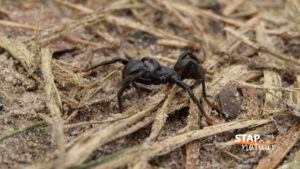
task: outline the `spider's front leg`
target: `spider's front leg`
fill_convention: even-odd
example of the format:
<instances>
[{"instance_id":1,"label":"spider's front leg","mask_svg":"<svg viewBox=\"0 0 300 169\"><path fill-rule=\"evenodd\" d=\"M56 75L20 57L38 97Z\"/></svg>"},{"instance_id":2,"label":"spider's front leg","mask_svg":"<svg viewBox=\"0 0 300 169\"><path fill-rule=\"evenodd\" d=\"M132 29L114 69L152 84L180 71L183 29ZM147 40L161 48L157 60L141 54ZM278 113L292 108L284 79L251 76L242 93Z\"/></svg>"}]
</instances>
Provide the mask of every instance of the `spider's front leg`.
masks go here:
<instances>
[{"instance_id":1,"label":"spider's front leg","mask_svg":"<svg viewBox=\"0 0 300 169\"><path fill-rule=\"evenodd\" d=\"M200 102L196 97L193 92L188 85L183 82L184 81L179 80L176 76L172 76L172 82L176 84L183 89L188 92L189 95L193 101L197 106L201 113L206 116L206 114L203 108L201 103Z\"/></svg>"},{"instance_id":2,"label":"spider's front leg","mask_svg":"<svg viewBox=\"0 0 300 169\"><path fill-rule=\"evenodd\" d=\"M127 60L117 57L110 60L107 60L96 64L89 68L83 71L90 71L101 66L103 66L119 62L125 65L130 61L127 61Z\"/></svg>"}]
</instances>

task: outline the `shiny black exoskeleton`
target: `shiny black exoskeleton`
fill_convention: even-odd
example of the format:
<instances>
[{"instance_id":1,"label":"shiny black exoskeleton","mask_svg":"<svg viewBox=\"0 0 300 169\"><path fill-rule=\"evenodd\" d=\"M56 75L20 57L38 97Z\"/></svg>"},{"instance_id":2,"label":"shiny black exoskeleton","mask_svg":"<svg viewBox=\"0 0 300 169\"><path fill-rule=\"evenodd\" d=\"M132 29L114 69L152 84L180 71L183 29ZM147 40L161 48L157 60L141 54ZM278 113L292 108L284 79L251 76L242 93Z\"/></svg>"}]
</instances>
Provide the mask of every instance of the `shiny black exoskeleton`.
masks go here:
<instances>
[{"instance_id":1,"label":"shiny black exoskeleton","mask_svg":"<svg viewBox=\"0 0 300 169\"><path fill-rule=\"evenodd\" d=\"M119 108L122 113L122 103L121 98L125 90L130 87L131 83L135 88L139 88L136 83L139 83L147 85L171 84L175 84L179 86L183 89L187 91L194 103L196 103L202 114L204 111L199 100L195 96L189 86L182 81L185 79L191 79L200 80L202 83L202 87L203 95L206 101L211 105L206 97L205 86L205 81L204 79L205 71L199 63L199 61L195 55L190 51L184 51L179 57L173 69L162 65L156 60L149 57L145 57L140 60L136 60L128 61L124 59L120 58L114 58L114 59L102 62L88 69L91 70L97 67L119 62L125 65L125 66L122 72L122 83L117 95Z\"/></svg>"}]
</instances>

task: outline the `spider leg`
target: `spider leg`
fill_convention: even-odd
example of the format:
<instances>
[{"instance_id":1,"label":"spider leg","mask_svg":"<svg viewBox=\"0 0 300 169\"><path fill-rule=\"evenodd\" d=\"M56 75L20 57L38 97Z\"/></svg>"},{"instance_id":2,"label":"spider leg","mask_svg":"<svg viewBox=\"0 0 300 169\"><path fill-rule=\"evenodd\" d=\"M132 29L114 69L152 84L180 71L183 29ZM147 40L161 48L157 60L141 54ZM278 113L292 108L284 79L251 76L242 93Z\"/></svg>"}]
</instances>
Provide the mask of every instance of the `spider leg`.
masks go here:
<instances>
[{"instance_id":1,"label":"spider leg","mask_svg":"<svg viewBox=\"0 0 300 169\"><path fill-rule=\"evenodd\" d=\"M205 79L202 79L201 83L202 85L202 91L204 99L209 106L215 108L216 108L216 106L208 100L206 92L206 88L205 85L206 87L205 83Z\"/></svg>"},{"instance_id":2,"label":"spider leg","mask_svg":"<svg viewBox=\"0 0 300 169\"><path fill-rule=\"evenodd\" d=\"M201 103L200 102L193 93L192 91L187 84L186 85L183 81L179 80L176 76L173 76L172 79L173 82L183 89L186 90L193 101L195 103L202 114L202 115L206 115L206 114L203 108Z\"/></svg>"},{"instance_id":3,"label":"spider leg","mask_svg":"<svg viewBox=\"0 0 300 169\"><path fill-rule=\"evenodd\" d=\"M130 83L134 82L135 79L139 77L143 74L143 72L139 72L139 73L132 75L130 75L126 77L122 80L121 88L119 90L117 95L117 99L119 107L119 111L122 112L122 102L121 98L125 90L130 87Z\"/></svg>"},{"instance_id":4,"label":"spider leg","mask_svg":"<svg viewBox=\"0 0 300 169\"><path fill-rule=\"evenodd\" d=\"M125 65L130 61L120 58L116 57L118 58L114 58L110 60L104 61L94 65L91 67L85 70L86 71L90 71L98 67L107 65L112 64L118 62L120 62Z\"/></svg>"}]
</instances>

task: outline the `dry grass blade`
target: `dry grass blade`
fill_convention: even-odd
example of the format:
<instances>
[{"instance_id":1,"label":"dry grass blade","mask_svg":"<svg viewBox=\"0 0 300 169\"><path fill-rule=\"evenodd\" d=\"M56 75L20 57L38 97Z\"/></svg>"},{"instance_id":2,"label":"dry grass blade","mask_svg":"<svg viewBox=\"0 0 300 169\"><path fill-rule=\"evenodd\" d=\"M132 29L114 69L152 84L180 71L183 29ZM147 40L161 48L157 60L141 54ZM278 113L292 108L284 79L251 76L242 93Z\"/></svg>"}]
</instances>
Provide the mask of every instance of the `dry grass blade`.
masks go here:
<instances>
[{"instance_id":1,"label":"dry grass blade","mask_svg":"<svg viewBox=\"0 0 300 169\"><path fill-rule=\"evenodd\" d=\"M10 13L6 10L1 7L0 8L0 14L1 14L8 18L9 19L11 19Z\"/></svg>"},{"instance_id":2,"label":"dry grass blade","mask_svg":"<svg viewBox=\"0 0 300 169\"><path fill-rule=\"evenodd\" d=\"M280 103L282 101L278 99L282 97L282 93L279 91L269 90L270 93L266 93L265 95L264 110L263 114L266 114L267 110L279 108L278 106ZM275 86L280 88L281 86L281 76L276 72L265 70L264 73L264 86Z\"/></svg>"},{"instance_id":3,"label":"dry grass blade","mask_svg":"<svg viewBox=\"0 0 300 169\"><path fill-rule=\"evenodd\" d=\"M43 5L40 10L40 12L39 16L37 20L35 34L35 43L33 49L35 64L35 69L38 70L39 68L40 63L41 65L41 60L40 60L41 58L39 57L41 53L41 45L40 43L41 29L42 31L41 26L41 20L43 15L44 9Z\"/></svg>"},{"instance_id":4,"label":"dry grass blade","mask_svg":"<svg viewBox=\"0 0 300 169\"><path fill-rule=\"evenodd\" d=\"M155 119L156 115L151 115L153 116L147 117L143 120L137 123L129 128L125 130L120 132L120 133L113 137L112 137L110 141L113 141L125 136L126 136L136 131L149 125L154 121L155 121ZM183 103L178 105L170 110L168 113L169 114L175 111L175 110L179 110L183 108L188 106L187 102L185 102Z\"/></svg>"},{"instance_id":5,"label":"dry grass blade","mask_svg":"<svg viewBox=\"0 0 300 169\"><path fill-rule=\"evenodd\" d=\"M294 157L291 162L286 165L285 167L283 164L281 168L279 167L281 169L295 169L299 168L300 164L300 150L296 150L298 151L296 152ZM300 103L300 92L298 93L296 93L296 105L298 105L299 107ZM298 74L297 79L296 87L300 87L300 77ZM298 138L300 138L300 128L299 130L298 128L299 132Z\"/></svg>"},{"instance_id":6,"label":"dry grass blade","mask_svg":"<svg viewBox=\"0 0 300 169\"><path fill-rule=\"evenodd\" d=\"M156 36L161 37L159 38L171 39L179 41L178 43L187 43L188 41L183 38L168 33L153 27L144 25L131 19L123 17L119 17L111 15L108 15L104 18L106 18L106 21L110 23L127 27L141 31L143 31Z\"/></svg>"},{"instance_id":7,"label":"dry grass blade","mask_svg":"<svg viewBox=\"0 0 300 169\"><path fill-rule=\"evenodd\" d=\"M299 107L300 103L300 74L299 76L298 74L296 78L297 82L295 86L298 88L299 88L299 92L297 93L296 94L296 103Z\"/></svg>"},{"instance_id":8,"label":"dry grass blade","mask_svg":"<svg viewBox=\"0 0 300 169\"><path fill-rule=\"evenodd\" d=\"M116 135L110 138L108 142L110 142L126 136L131 134L151 124L155 119L156 115L154 114L150 116L149 116L126 129L121 131ZM171 107L173 108L167 113L169 114L177 110L179 110L183 108L188 106L187 102L184 102L179 104L175 107ZM86 138L88 138L90 134L86 134L87 132L83 135L85 136L82 135L76 138L74 142L76 142L79 140L86 140ZM123 114L129 114L126 112L132 112L137 109L136 106L134 106L132 107ZM71 127L73 125L71 124L70 124ZM129 117L128 115L126 118ZM67 128L69 125L66 126ZM117 119L120 120L120 119L121 118ZM90 133L92 133L91 130Z\"/></svg>"},{"instance_id":9,"label":"dry grass blade","mask_svg":"<svg viewBox=\"0 0 300 169\"><path fill-rule=\"evenodd\" d=\"M94 150L98 149L101 146L109 141L110 141L111 137L112 137L117 134L121 131L134 124L144 117L149 115L161 102L164 99L165 95L161 94L162 95L153 96L151 100L148 105L144 107L144 110L137 113L130 117L112 124L103 129L99 128L96 132L91 135L88 140L83 143L79 142L71 147L67 154L66 165L67 166L69 167L78 165L84 162Z\"/></svg>"},{"instance_id":10,"label":"dry grass blade","mask_svg":"<svg viewBox=\"0 0 300 169\"><path fill-rule=\"evenodd\" d=\"M233 29L228 27L227 26L224 30L228 32L240 40L244 43L250 46L255 49L259 50L259 48L258 44L257 44L249 39L249 38Z\"/></svg>"},{"instance_id":11,"label":"dry grass blade","mask_svg":"<svg viewBox=\"0 0 300 169\"><path fill-rule=\"evenodd\" d=\"M51 27L42 31L46 32L48 33L43 36L41 36L40 41L40 42L42 45L46 45L54 40L66 35L66 34L78 29L84 27L97 23L104 19L104 17L106 12L105 10L101 10L103 11L96 12L86 16L80 19L72 21L72 22L65 24L61 24L57 26ZM30 46L32 46L32 40L34 39L30 39L25 42L26 43Z\"/></svg>"},{"instance_id":12,"label":"dry grass blade","mask_svg":"<svg viewBox=\"0 0 300 169\"><path fill-rule=\"evenodd\" d=\"M233 36L227 36L227 39L219 44L219 47L221 51L227 52L231 52L238 47L241 42L236 38ZM260 18L258 17L254 17L249 20L241 27L236 31L240 33L240 34L244 34L248 32L253 29L253 28L260 20Z\"/></svg>"},{"instance_id":13,"label":"dry grass blade","mask_svg":"<svg viewBox=\"0 0 300 169\"><path fill-rule=\"evenodd\" d=\"M49 49L42 49L42 57L41 59L42 63L42 67L41 67L45 83L45 90L47 98L46 104L52 116L52 128L54 132L55 139L58 147L59 152L59 156L57 162L57 168L64 168L65 156L65 142L63 130L64 126L64 124L63 120L61 116L62 105L60 97L57 89L54 83L54 78L52 74L51 66L52 54Z\"/></svg>"},{"instance_id":14,"label":"dry grass blade","mask_svg":"<svg viewBox=\"0 0 300 169\"><path fill-rule=\"evenodd\" d=\"M179 20L181 24L184 29L188 29L192 30L192 28L190 22L185 18L184 17L180 12L173 8L171 8L173 7L168 4L171 4L167 1L163 1L159 0L158 1L154 1L159 4L165 8L167 10L173 15L177 18L178 22Z\"/></svg>"},{"instance_id":15,"label":"dry grass blade","mask_svg":"<svg viewBox=\"0 0 300 169\"><path fill-rule=\"evenodd\" d=\"M83 12L87 14L93 13L93 10L92 10L81 5L79 5L65 1L59 0L55 0L55 2L60 3L58 4L64 5L70 8Z\"/></svg>"},{"instance_id":16,"label":"dry grass blade","mask_svg":"<svg viewBox=\"0 0 300 169\"><path fill-rule=\"evenodd\" d=\"M147 140L148 141L153 141L157 138L163 127L165 123L167 118L167 114L169 111L170 106L173 99L174 98L176 89L178 89L175 85L170 91L167 98L164 103L161 109L157 112L156 117L156 119L153 124L150 136L149 137Z\"/></svg>"},{"instance_id":17,"label":"dry grass blade","mask_svg":"<svg viewBox=\"0 0 300 169\"><path fill-rule=\"evenodd\" d=\"M277 139L276 150L271 151L268 155L261 160L255 169L272 169L276 168L285 157L286 155L296 143L298 140L300 136L300 130L299 123L295 123L289 130L287 134L283 138Z\"/></svg>"},{"instance_id":18,"label":"dry grass blade","mask_svg":"<svg viewBox=\"0 0 300 169\"><path fill-rule=\"evenodd\" d=\"M10 21L2 20L0 20L0 25L5 27L9 27L18 28L24 29L32 31L36 31L36 28L33 26L25 24L22 24Z\"/></svg>"},{"instance_id":19,"label":"dry grass blade","mask_svg":"<svg viewBox=\"0 0 300 169\"><path fill-rule=\"evenodd\" d=\"M89 100L98 92L102 89L106 81L111 78L119 71L120 67L117 68L117 69L107 75L103 78L98 80L90 85L91 89L87 89L86 95L83 97L77 106L77 109L67 118L66 123L72 122L71 121L72 119L76 117L78 113L80 108L85 106L87 105ZM93 86L96 85L98 86Z\"/></svg>"},{"instance_id":20,"label":"dry grass blade","mask_svg":"<svg viewBox=\"0 0 300 169\"><path fill-rule=\"evenodd\" d=\"M177 25L179 26L183 29L187 30L198 40L203 43L202 45L205 52L208 56L209 51L208 50L210 45L211 47L214 43L212 39L208 38L207 34L204 33L204 27L202 26L200 18L196 17L197 16L191 15L185 16L183 12L178 9L174 8L169 1L163 0L164 1L158 0L154 1L162 7L154 6L152 7L158 10L163 11L167 10L171 15L172 15L181 23ZM199 45L196 43L192 44L192 43L188 44L190 43L177 42L172 40L166 39L161 39L157 41L157 44L167 46L172 46L180 48L184 48L199 49Z\"/></svg>"},{"instance_id":21,"label":"dry grass blade","mask_svg":"<svg viewBox=\"0 0 300 169\"><path fill-rule=\"evenodd\" d=\"M240 40L244 43L252 47L253 48L272 55L273 56L284 61L289 64L292 65L300 66L300 61L293 58L285 55L281 53L275 51L266 46L262 45L250 40L249 38L244 35L241 34L233 29L226 27L224 30L230 33Z\"/></svg>"},{"instance_id":22,"label":"dry grass blade","mask_svg":"<svg viewBox=\"0 0 300 169\"><path fill-rule=\"evenodd\" d=\"M211 95L216 96L218 93L223 87L232 85L236 82L235 81L249 73L246 66L242 65L236 65L224 69L223 73L217 75L212 79L214 79L211 84L209 90L211 94Z\"/></svg>"},{"instance_id":23,"label":"dry grass blade","mask_svg":"<svg viewBox=\"0 0 300 169\"><path fill-rule=\"evenodd\" d=\"M240 120L216 125L212 126L206 127L203 129L196 130L172 137L160 142L154 144L157 146L157 147L155 151L156 155L162 155L168 153L173 150L191 141L202 138L232 130L244 128L249 127L255 127L266 124L272 122L271 120L266 119L262 119L260 120Z\"/></svg>"},{"instance_id":24,"label":"dry grass blade","mask_svg":"<svg viewBox=\"0 0 300 169\"><path fill-rule=\"evenodd\" d=\"M192 43L180 41L172 39L159 39L157 42L158 45L164 46L168 46L180 48L184 48L199 49L199 47L195 42L194 44Z\"/></svg>"},{"instance_id":25,"label":"dry grass blade","mask_svg":"<svg viewBox=\"0 0 300 169\"><path fill-rule=\"evenodd\" d=\"M81 87L90 87L88 84L88 80L85 79L80 76L80 74L76 73L71 69L73 68L67 68L69 67L56 60L53 60L52 63L53 69L52 71L55 77L55 81L56 79L58 82L62 81L63 83L67 83L75 85Z\"/></svg>"},{"instance_id":26,"label":"dry grass blade","mask_svg":"<svg viewBox=\"0 0 300 169\"><path fill-rule=\"evenodd\" d=\"M109 11L112 11L128 9L142 8L146 7L142 4L138 3L129 3L129 1L128 0L124 0L122 1L116 1L112 3L106 8L108 12ZM88 14L93 13L94 11L93 9L80 5L70 2L68 2L60 0L56 0L56 2L67 7L75 10L78 11Z\"/></svg>"},{"instance_id":27,"label":"dry grass blade","mask_svg":"<svg viewBox=\"0 0 300 169\"><path fill-rule=\"evenodd\" d=\"M67 40L73 42L73 43L77 43L89 45L92 47L93 51L100 49L109 47L109 46L113 47L114 45L103 43L96 42L92 42L87 40L85 40L79 37L69 35L69 36L66 37Z\"/></svg>"},{"instance_id":28,"label":"dry grass blade","mask_svg":"<svg viewBox=\"0 0 300 169\"><path fill-rule=\"evenodd\" d=\"M14 136L18 134L23 133L34 128L41 127L39 126L43 126L47 123L43 121L38 121L38 122L25 126L16 130L14 130L11 132L9 132L0 136L0 142L6 139Z\"/></svg>"},{"instance_id":29,"label":"dry grass blade","mask_svg":"<svg viewBox=\"0 0 300 169\"><path fill-rule=\"evenodd\" d=\"M210 136L232 130L250 127L254 127L272 122L269 120L250 120L246 121L244 120L242 121L235 121L227 123L217 125L204 128L205 129L191 131L183 134L177 135L173 137L168 138L159 142L155 142L149 146L145 149L141 146L132 147L108 156L96 161L92 161L92 162L85 165L78 167L84 169L96 168L97 169L116 168L124 166L131 162L138 156L141 151L146 151L150 158L151 157L162 155L166 154L183 145L195 140Z\"/></svg>"},{"instance_id":30,"label":"dry grass blade","mask_svg":"<svg viewBox=\"0 0 300 169\"><path fill-rule=\"evenodd\" d=\"M198 141L194 141L189 143L186 145L186 169L196 169L200 161L199 156L200 147L200 143ZM188 128L192 130L196 130L199 129L200 125L199 127L200 120L201 118L199 117L198 108L196 104L190 99L189 114L187 121L188 119L188 124L186 125L190 126ZM200 95L200 91L199 87L198 87L194 90L196 94L194 95L198 98L200 98L199 95Z\"/></svg>"},{"instance_id":31,"label":"dry grass blade","mask_svg":"<svg viewBox=\"0 0 300 169\"><path fill-rule=\"evenodd\" d=\"M106 21L112 24L115 24L123 26L142 31L152 34L161 38L158 42L159 45L167 46L171 46L181 48L191 48L195 49L198 48L197 45L192 44L183 38L173 35L161 30L158 30L157 28L147 25L147 26L135 21L128 18L114 16L112 15L108 15L105 17ZM55 0L58 2L69 7L80 11L86 13L91 13L94 11L93 10L82 6L67 2L64 2L60 0ZM110 10L117 10L113 7L108 9Z\"/></svg>"},{"instance_id":32,"label":"dry grass blade","mask_svg":"<svg viewBox=\"0 0 300 169\"><path fill-rule=\"evenodd\" d=\"M299 93L300 92L300 88L294 88L288 87L290 88L285 87L281 87L270 85L272 86L268 85L258 85L245 82L242 82L238 81L237 84L240 87L253 88L267 90L275 90L280 91L291 92L295 92Z\"/></svg>"},{"instance_id":33,"label":"dry grass blade","mask_svg":"<svg viewBox=\"0 0 300 169\"><path fill-rule=\"evenodd\" d=\"M0 31L0 47L8 51L14 58L18 60L27 71L30 74L32 74L34 70L35 64L33 53L32 53L28 50L24 44L17 42L8 38L2 33Z\"/></svg>"},{"instance_id":34,"label":"dry grass blade","mask_svg":"<svg viewBox=\"0 0 300 169\"><path fill-rule=\"evenodd\" d=\"M295 154L295 156L291 163L290 162L286 168L284 167L278 169L295 169L299 168L300 164L300 150L298 150Z\"/></svg>"},{"instance_id":35,"label":"dry grass blade","mask_svg":"<svg viewBox=\"0 0 300 169\"><path fill-rule=\"evenodd\" d=\"M289 13L291 18L294 22L295 26L298 30L299 32L300 30L300 4L299 0L289 0L288 3L287 8L286 8L288 13Z\"/></svg>"},{"instance_id":36,"label":"dry grass blade","mask_svg":"<svg viewBox=\"0 0 300 169\"><path fill-rule=\"evenodd\" d=\"M177 87L175 86L174 86L170 89L168 85L167 87L168 87L170 92L167 93L169 93L167 98L164 103L161 109L157 112L154 123L153 123L150 136L147 139L142 145L146 147L158 137L166 121L170 106L173 99L175 95ZM142 169L147 167L148 163L148 156L147 152L142 152L140 156L135 160L132 168L135 169Z\"/></svg>"},{"instance_id":37,"label":"dry grass blade","mask_svg":"<svg viewBox=\"0 0 300 169\"><path fill-rule=\"evenodd\" d=\"M196 8L198 7L191 6L183 3L173 2L174 3L170 3L170 4L173 8L178 10L185 14L190 16L194 16L197 15L202 17L206 17L213 20L222 21L228 24L230 24L239 27L243 26L243 23L240 22L229 18L224 17L220 15L219 15L207 10Z\"/></svg>"},{"instance_id":38,"label":"dry grass blade","mask_svg":"<svg viewBox=\"0 0 300 169\"><path fill-rule=\"evenodd\" d=\"M231 5L226 6L226 7L223 11L223 15L228 16L230 15L241 6L244 4L245 0L236 0L232 3L229 4Z\"/></svg>"},{"instance_id":39,"label":"dry grass blade","mask_svg":"<svg viewBox=\"0 0 300 169\"><path fill-rule=\"evenodd\" d=\"M0 138L0 142L9 138L36 128L44 126L47 124L46 121L38 121L38 122L30 124L12 131L11 132L7 132L1 135ZM69 129L80 127L86 125L99 124L110 123L121 120L125 118L127 117L125 117L123 118L118 118L109 120L93 121L82 122L66 125L64 127L65 132ZM50 121L51 123L51 120Z\"/></svg>"}]
</instances>

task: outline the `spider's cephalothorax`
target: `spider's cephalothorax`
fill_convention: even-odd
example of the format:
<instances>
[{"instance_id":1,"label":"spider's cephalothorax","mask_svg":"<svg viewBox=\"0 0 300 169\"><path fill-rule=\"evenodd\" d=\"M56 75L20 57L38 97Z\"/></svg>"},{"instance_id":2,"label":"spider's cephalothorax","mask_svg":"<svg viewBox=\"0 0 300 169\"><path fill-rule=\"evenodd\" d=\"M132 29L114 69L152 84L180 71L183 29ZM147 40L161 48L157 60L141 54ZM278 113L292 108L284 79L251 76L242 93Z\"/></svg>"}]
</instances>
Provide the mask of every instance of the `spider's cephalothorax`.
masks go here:
<instances>
[{"instance_id":1,"label":"spider's cephalothorax","mask_svg":"<svg viewBox=\"0 0 300 169\"><path fill-rule=\"evenodd\" d=\"M179 57L173 69L162 65L156 60L149 57L145 57L140 60L136 60L128 61L124 59L120 58L114 58L114 59L102 62L90 68L89 71L97 67L119 62L123 63L125 66L122 72L122 83L117 95L119 108L122 113L122 103L121 98L125 90L130 87L131 83L135 88L139 88L136 83L139 83L147 85L171 84L175 84L179 86L183 89L187 91L192 100L196 103L202 114L204 111L199 100L195 96L189 86L182 81L185 79L191 79L200 80L202 84L203 95L206 101L210 103L206 97L205 86L205 82L204 78L205 72L203 68L199 63L199 61L194 54L190 51L184 51Z\"/></svg>"}]
</instances>

